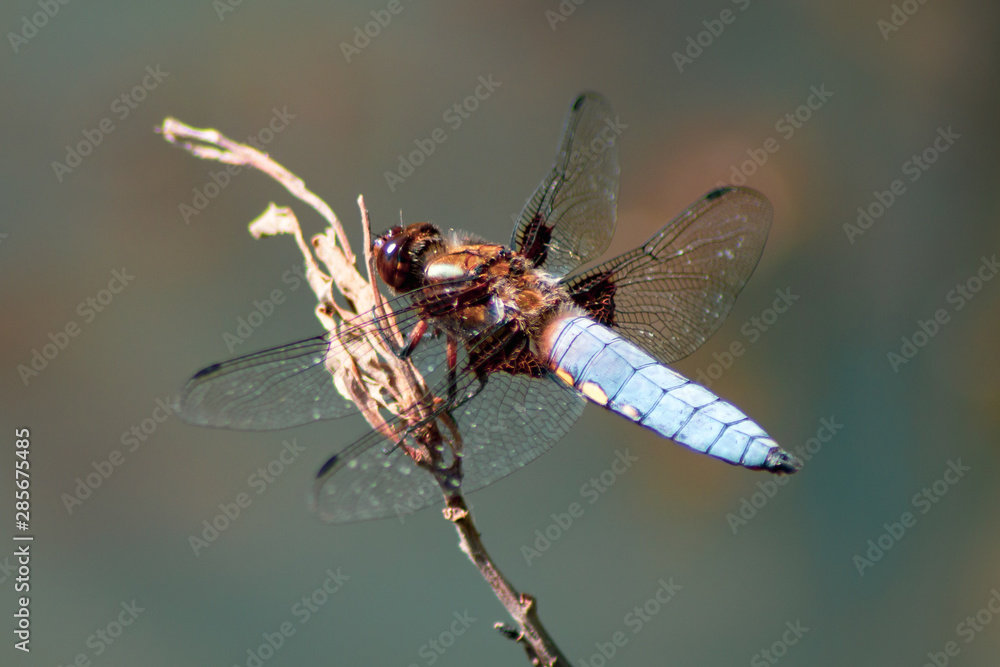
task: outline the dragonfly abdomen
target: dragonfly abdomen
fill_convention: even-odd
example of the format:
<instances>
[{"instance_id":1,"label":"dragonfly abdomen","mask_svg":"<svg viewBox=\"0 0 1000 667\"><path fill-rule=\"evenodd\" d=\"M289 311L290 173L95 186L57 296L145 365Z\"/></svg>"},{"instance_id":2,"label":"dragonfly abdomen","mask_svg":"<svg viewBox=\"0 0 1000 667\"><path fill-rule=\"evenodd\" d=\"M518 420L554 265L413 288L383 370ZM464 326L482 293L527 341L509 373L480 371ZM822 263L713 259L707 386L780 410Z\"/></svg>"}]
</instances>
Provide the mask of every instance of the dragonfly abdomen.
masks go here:
<instances>
[{"instance_id":1,"label":"dragonfly abdomen","mask_svg":"<svg viewBox=\"0 0 1000 667\"><path fill-rule=\"evenodd\" d=\"M775 472L795 472L800 466L794 457L780 449L763 429L732 404L663 365L639 347L608 328L585 316L571 316L554 321L543 337L542 347L550 368L562 381L578 390L592 401L618 413L684 446L736 465Z\"/></svg>"}]
</instances>

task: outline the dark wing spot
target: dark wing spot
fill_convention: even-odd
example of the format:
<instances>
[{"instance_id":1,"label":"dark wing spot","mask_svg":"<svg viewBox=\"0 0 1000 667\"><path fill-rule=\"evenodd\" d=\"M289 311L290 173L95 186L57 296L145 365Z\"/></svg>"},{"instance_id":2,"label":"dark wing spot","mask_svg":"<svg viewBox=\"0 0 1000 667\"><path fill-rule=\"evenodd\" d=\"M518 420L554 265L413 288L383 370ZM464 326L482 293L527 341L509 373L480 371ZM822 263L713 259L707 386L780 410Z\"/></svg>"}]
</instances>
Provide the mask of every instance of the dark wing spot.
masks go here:
<instances>
[{"instance_id":1,"label":"dark wing spot","mask_svg":"<svg viewBox=\"0 0 1000 667\"><path fill-rule=\"evenodd\" d=\"M317 478L322 477L326 473L337 463L338 459L338 455L334 455L328 460L322 466L317 473Z\"/></svg>"},{"instance_id":2,"label":"dark wing spot","mask_svg":"<svg viewBox=\"0 0 1000 667\"><path fill-rule=\"evenodd\" d=\"M727 186L715 189L706 194L704 198L710 201L716 199L720 197L724 194L732 190L732 187Z\"/></svg>"},{"instance_id":3,"label":"dark wing spot","mask_svg":"<svg viewBox=\"0 0 1000 667\"><path fill-rule=\"evenodd\" d=\"M202 378L212 374L220 368L222 364L221 363L217 363L209 366L197 372L191 379L194 380Z\"/></svg>"},{"instance_id":4,"label":"dark wing spot","mask_svg":"<svg viewBox=\"0 0 1000 667\"><path fill-rule=\"evenodd\" d=\"M579 284L571 286L571 296L575 303L602 325L611 326L615 324L615 308L614 297L616 290L611 273L602 273L588 277Z\"/></svg>"},{"instance_id":5,"label":"dark wing spot","mask_svg":"<svg viewBox=\"0 0 1000 667\"><path fill-rule=\"evenodd\" d=\"M536 213L523 235L523 239L530 239L530 244L521 251L522 255L531 260L534 266L540 266L544 264L547 256L548 245L551 239L551 234L552 228L544 224L544 216L540 213Z\"/></svg>"},{"instance_id":6,"label":"dark wing spot","mask_svg":"<svg viewBox=\"0 0 1000 667\"><path fill-rule=\"evenodd\" d=\"M525 349L506 359L493 363L485 364L484 369L491 373L494 372L501 372L513 375L525 375L536 378L545 376L548 372L546 368L542 367L538 360L537 356Z\"/></svg>"},{"instance_id":7,"label":"dark wing spot","mask_svg":"<svg viewBox=\"0 0 1000 667\"><path fill-rule=\"evenodd\" d=\"M519 332L509 337L503 345L497 348L487 346L473 350L470 354L472 364L480 378L487 378L489 373L502 372L512 375L527 375L531 377L544 377L548 371L539 362L537 356L530 351L528 338L524 333ZM480 353L480 349L487 351Z\"/></svg>"}]
</instances>

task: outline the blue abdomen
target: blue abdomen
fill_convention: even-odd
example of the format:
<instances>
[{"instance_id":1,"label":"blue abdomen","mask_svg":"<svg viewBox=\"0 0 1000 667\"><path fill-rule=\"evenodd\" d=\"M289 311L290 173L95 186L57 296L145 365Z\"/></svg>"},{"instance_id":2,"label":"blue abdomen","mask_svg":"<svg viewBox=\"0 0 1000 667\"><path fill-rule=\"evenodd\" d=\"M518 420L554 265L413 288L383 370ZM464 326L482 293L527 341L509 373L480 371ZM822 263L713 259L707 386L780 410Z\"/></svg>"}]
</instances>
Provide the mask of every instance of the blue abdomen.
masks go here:
<instances>
[{"instance_id":1,"label":"blue abdomen","mask_svg":"<svg viewBox=\"0 0 1000 667\"><path fill-rule=\"evenodd\" d=\"M608 328L585 316L572 316L555 321L545 335L542 352L547 356L549 367L560 379L580 391L590 400L631 419L663 436L692 449L737 465L776 472L792 472L800 466L794 457L780 449L765 431L735 406L663 365L639 347Z\"/></svg>"}]
</instances>

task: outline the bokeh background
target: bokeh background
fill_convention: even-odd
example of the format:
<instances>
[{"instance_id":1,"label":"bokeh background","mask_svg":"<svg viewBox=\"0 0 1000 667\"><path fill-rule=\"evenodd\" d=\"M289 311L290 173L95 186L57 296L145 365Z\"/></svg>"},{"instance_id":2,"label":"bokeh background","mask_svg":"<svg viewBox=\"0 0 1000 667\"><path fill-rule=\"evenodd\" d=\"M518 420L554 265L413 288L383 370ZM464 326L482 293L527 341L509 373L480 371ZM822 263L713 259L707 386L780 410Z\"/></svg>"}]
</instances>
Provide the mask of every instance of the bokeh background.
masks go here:
<instances>
[{"instance_id":1,"label":"bokeh background","mask_svg":"<svg viewBox=\"0 0 1000 667\"><path fill-rule=\"evenodd\" d=\"M1000 552L998 478L1000 283L988 261L998 253L998 7L985 2L714 2L408 2L313 2L3 3L0 83L3 124L0 241L2 508L13 536L14 429L31 428L33 559L31 565L32 652L13 650L14 546L2 549L3 664L91 665L255 665L250 655L286 622L296 631L262 665L525 665L523 651L491 629L506 614L457 547L453 529L433 510L396 520L330 527L310 516L303 500L318 464L365 430L361 418L263 434L202 430L163 416L157 405L207 363L320 333L310 293L283 279L301 261L290 238L252 241L245 226L270 202L296 203L264 175L242 172L187 221L182 212L220 169L168 145L153 129L168 115L242 139L275 124L265 148L333 206L356 244L361 239L355 197L365 194L376 228L423 219L506 242L514 215L551 165L567 105L580 90L597 89L611 100L624 124L619 225L612 252L632 248L719 181L741 178L773 199L776 215L762 261L723 328L678 370L716 374L714 385L793 451L821 435L804 470L784 484L689 453L606 411L591 407L563 442L530 466L471 497L487 545L515 585L539 597L542 619L574 665L660 665L926 665L994 665L1000 644ZM384 175L438 126L448 137L406 181L390 189ZM276 288L286 300L232 354L224 337ZM253 503L197 556L189 541L243 491ZM575 501L585 512L535 559L523 552ZM305 450L258 494L250 478L293 440ZM25 377L19 369L72 322L80 329L41 372ZM580 492L626 449L639 460L595 499ZM442 115L474 93L480 76L500 84L456 129ZM859 236L846 229L899 179L902 193ZM889 361L940 308L948 318L903 364ZM119 464L82 503L65 500L112 456ZM339 589L306 617L299 601L322 588L329 571L342 575ZM682 587L642 622L632 611L653 599L662 581ZM89 135L101 141L69 171L53 166ZM375 16L392 17L356 54L343 51ZM779 289L798 298L784 313L768 313ZM627 640L607 662L598 649L620 631ZM135 277L116 295L106 290L116 270ZM718 360L737 341L746 351L724 370ZM318 217L296 206L310 234L322 230ZM886 533L908 511L916 524ZM959 284L979 290L969 299L956 297Z\"/></svg>"}]
</instances>

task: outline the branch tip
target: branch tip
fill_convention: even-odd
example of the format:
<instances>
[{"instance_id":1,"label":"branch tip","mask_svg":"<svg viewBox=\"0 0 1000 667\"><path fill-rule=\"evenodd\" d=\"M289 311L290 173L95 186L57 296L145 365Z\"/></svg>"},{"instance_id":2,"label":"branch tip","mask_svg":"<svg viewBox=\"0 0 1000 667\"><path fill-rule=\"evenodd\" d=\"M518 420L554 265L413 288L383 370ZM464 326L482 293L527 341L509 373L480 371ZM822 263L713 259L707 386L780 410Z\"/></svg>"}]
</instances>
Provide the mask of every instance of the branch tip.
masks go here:
<instances>
[{"instance_id":1,"label":"branch tip","mask_svg":"<svg viewBox=\"0 0 1000 667\"><path fill-rule=\"evenodd\" d=\"M284 233L293 235L305 261L305 275L319 302L315 312L333 340L343 335L365 340L367 345L330 345L325 363L339 392L356 404L370 425L387 439L396 442L398 435L384 418L384 412L411 415L417 427L417 448L406 447L430 457L429 464L412 455L415 462L433 474L445 498L444 517L454 524L460 538L460 548L466 553L518 626L498 623L494 626L502 635L521 644L533 665L569 665L538 619L535 597L516 591L499 570L487 552L455 479L461 479L461 435L448 411L437 417L432 405L426 406L429 394L422 375L409 359L399 358L387 345L386 335L401 346L402 337L392 311L385 302L377 286L371 249L370 219L363 195L357 198L364 236L364 254L368 280L361 276L343 228L331 208L305 186L303 181L263 152L234 141L214 129L197 129L169 116L155 129L165 140L202 159L252 167L272 177L291 194L311 207L327 222L329 227L306 243L299 221L291 209L271 204L248 228L255 239ZM436 458L444 449L438 422L449 432L456 463L444 468ZM371 312L384 316L383 324L349 319L355 314ZM340 307L332 297L334 286L343 295L351 310Z\"/></svg>"}]
</instances>

